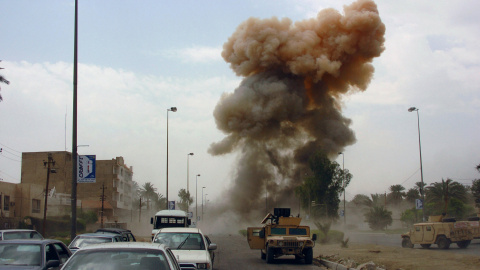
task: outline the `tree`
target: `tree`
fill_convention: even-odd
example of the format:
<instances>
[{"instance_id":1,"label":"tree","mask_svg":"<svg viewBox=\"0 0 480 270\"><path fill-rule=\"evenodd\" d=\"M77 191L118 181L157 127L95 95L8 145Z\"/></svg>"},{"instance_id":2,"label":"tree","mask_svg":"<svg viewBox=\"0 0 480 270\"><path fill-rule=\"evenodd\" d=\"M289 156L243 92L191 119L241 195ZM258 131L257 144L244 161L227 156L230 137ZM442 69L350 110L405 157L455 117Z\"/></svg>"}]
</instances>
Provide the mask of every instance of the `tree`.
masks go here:
<instances>
[{"instance_id":1,"label":"tree","mask_svg":"<svg viewBox=\"0 0 480 270\"><path fill-rule=\"evenodd\" d=\"M10 84L8 83L10 83L4 76L0 74L0 83ZM3 99L0 93L0 101L4 100ZM0 67L0 69L4 69L2 68ZM0 89L1 91L1 86ZM0 61L1 63L1 59Z\"/></svg>"},{"instance_id":2,"label":"tree","mask_svg":"<svg viewBox=\"0 0 480 270\"><path fill-rule=\"evenodd\" d=\"M401 221L405 223L406 225L410 227L411 226L417 222L419 221L418 214L421 214L421 211L416 209L414 206L413 208L405 210L401 215Z\"/></svg>"},{"instance_id":3,"label":"tree","mask_svg":"<svg viewBox=\"0 0 480 270\"><path fill-rule=\"evenodd\" d=\"M359 207L360 206L365 206L370 207L372 206L372 202L370 198L366 195L362 194L359 194L355 195L351 202L355 204L355 206Z\"/></svg>"},{"instance_id":4,"label":"tree","mask_svg":"<svg viewBox=\"0 0 480 270\"><path fill-rule=\"evenodd\" d=\"M179 207L180 209L185 211L188 212L189 207L193 202L193 197L191 197L189 191L188 193L185 189L181 189L178 193L179 199L180 197Z\"/></svg>"},{"instance_id":5,"label":"tree","mask_svg":"<svg viewBox=\"0 0 480 270\"><path fill-rule=\"evenodd\" d=\"M443 209L443 213L447 214L449 209L448 206L450 200L455 199L463 203L467 203L467 190L464 186L457 182L450 179L444 180L442 178L442 182L432 183L430 186L426 187L426 203L431 204L434 208L437 213L439 209Z\"/></svg>"},{"instance_id":6,"label":"tree","mask_svg":"<svg viewBox=\"0 0 480 270\"><path fill-rule=\"evenodd\" d=\"M142 197L146 200L147 204L147 210L151 209L150 208L150 202L152 199L155 203L156 200L158 200L158 195L156 192L157 189L155 188L151 182L146 182L142 187L140 190L141 197Z\"/></svg>"},{"instance_id":7,"label":"tree","mask_svg":"<svg viewBox=\"0 0 480 270\"><path fill-rule=\"evenodd\" d=\"M407 202L411 203L415 203L416 198L417 199L420 199L420 193L418 189L416 188L410 188L405 195L405 198Z\"/></svg>"},{"instance_id":8,"label":"tree","mask_svg":"<svg viewBox=\"0 0 480 270\"><path fill-rule=\"evenodd\" d=\"M345 187L347 187L351 180L352 176L348 170L342 170L340 166L337 162L329 160L325 153L321 152L317 152L309 158L309 167L313 175L307 177L302 184L295 189L296 196L300 198L302 207L305 209L312 209L312 215L315 218L323 217L329 219L338 219L338 211L340 200L339 198ZM312 207L312 201L314 202Z\"/></svg>"},{"instance_id":9,"label":"tree","mask_svg":"<svg viewBox=\"0 0 480 270\"><path fill-rule=\"evenodd\" d=\"M390 192L387 196L387 201L392 204L395 205L397 205L403 201L403 197L405 196L405 191L404 193L405 188L401 185L393 185L389 187Z\"/></svg>"},{"instance_id":10,"label":"tree","mask_svg":"<svg viewBox=\"0 0 480 270\"><path fill-rule=\"evenodd\" d=\"M480 179L476 179L472 181L471 191L474 198L475 204L477 208L480 208ZM476 168L480 173L480 164L476 166Z\"/></svg>"},{"instance_id":11,"label":"tree","mask_svg":"<svg viewBox=\"0 0 480 270\"><path fill-rule=\"evenodd\" d=\"M369 227L373 230L385 230L386 226L391 225L393 221L392 216L392 212L387 210L382 206L375 206L371 208L370 208L368 212L365 214L366 221L369 225Z\"/></svg>"}]
</instances>

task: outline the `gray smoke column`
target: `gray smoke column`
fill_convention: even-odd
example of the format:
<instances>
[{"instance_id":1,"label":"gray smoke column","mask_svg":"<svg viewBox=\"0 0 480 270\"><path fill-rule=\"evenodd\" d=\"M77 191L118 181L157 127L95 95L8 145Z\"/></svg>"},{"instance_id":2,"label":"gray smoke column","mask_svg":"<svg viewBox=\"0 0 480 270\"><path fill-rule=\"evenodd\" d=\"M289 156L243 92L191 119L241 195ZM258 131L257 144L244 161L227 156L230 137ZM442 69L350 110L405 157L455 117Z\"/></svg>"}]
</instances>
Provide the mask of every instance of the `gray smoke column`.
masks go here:
<instances>
[{"instance_id":1,"label":"gray smoke column","mask_svg":"<svg viewBox=\"0 0 480 270\"><path fill-rule=\"evenodd\" d=\"M291 19L265 19L251 18L242 23L224 45L222 55L237 75L245 78L233 93L223 94L214 111L217 127L227 135L223 140L210 146L209 153L213 155L221 155L237 151L242 151L234 174L234 183L228 194L225 207L238 214L249 214L256 209L260 214L266 211L266 190L268 190L268 211L275 207L289 207L298 209L298 203L295 203L294 188L302 183L309 156L317 150L326 151L331 157L356 141L354 133L350 128L351 120L341 114L341 99L343 95L366 90L374 71L372 60L380 55L384 49L385 26L380 19L376 4L369 0L360 0L344 7L344 15L331 8L319 12L316 18L292 23Z\"/></svg>"}]
</instances>

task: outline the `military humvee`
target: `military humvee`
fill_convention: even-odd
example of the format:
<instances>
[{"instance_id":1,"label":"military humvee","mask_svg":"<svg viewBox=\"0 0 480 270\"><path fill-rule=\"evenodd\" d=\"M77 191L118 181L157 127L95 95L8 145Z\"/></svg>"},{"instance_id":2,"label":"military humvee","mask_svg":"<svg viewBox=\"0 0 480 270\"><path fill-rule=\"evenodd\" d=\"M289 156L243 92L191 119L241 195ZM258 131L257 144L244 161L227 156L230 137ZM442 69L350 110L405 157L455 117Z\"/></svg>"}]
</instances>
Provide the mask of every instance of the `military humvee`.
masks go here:
<instances>
[{"instance_id":1,"label":"military humvee","mask_svg":"<svg viewBox=\"0 0 480 270\"><path fill-rule=\"evenodd\" d=\"M438 248L443 249L448 249L451 243L456 243L459 248L467 248L473 238L472 232L468 223L469 222L457 222L453 219L443 219L443 222L427 222L414 224L414 228L407 233L402 235L402 247L407 248L413 248L415 244L420 244L421 247L428 248L433 244L437 244Z\"/></svg>"},{"instance_id":2,"label":"military humvee","mask_svg":"<svg viewBox=\"0 0 480 270\"><path fill-rule=\"evenodd\" d=\"M251 249L261 249L261 259L266 259L267 263L273 263L275 258L285 255L295 255L295 259L304 259L306 264L311 264L313 260L313 249L317 235L310 236L310 228L307 226L300 226L301 218L297 217L290 217L290 208L275 208L273 216L270 212L262 221L263 227L249 227L247 230L247 239Z\"/></svg>"}]
</instances>

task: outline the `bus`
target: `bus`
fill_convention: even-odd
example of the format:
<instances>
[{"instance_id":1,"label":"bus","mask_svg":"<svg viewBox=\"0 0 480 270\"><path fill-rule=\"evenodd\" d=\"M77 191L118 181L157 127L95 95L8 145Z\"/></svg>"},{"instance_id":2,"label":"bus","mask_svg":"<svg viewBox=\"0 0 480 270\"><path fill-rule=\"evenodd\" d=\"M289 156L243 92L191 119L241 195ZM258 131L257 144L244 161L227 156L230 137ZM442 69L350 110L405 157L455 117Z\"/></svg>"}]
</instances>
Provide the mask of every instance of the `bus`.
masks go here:
<instances>
[{"instance_id":1,"label":"bus","mask_svg":"<svg viewBox=\"0 0 480 270\"><path fill-rule=\"evenodd\" d=\"M155 216L151 218L151 222L149 222L153 225L152 236L152 240L159 229L173 227L189 227L191 224L191 219L189 219L187 213L181 210L161 210L155 214Z\"/></svg>"}]
</instances>

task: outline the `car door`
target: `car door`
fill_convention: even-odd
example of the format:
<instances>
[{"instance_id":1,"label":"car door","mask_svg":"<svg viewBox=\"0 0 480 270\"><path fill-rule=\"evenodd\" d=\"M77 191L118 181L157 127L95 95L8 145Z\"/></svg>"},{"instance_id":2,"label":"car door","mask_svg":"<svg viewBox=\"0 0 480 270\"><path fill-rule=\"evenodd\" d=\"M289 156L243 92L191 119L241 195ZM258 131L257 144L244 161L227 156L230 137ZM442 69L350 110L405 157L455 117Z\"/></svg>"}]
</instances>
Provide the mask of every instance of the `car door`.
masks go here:
<instances>
[{"instance_id":1,"label":"car door","mask_svg":"<svg viewBox=\"0 0 480 270\"><path fill-rule=\"evenodd\" d=\"M54 243L53 245L58 255L58 257L60 261L60 265L63 265L68 259L71 255L71 253L69 249L64 245L60 243Z\"/></svg>"},{"instance_id":2,"label":"car door","mask_svg":"<svg viewBox=\"0 0 480 270\"><path fill-rule=\"evenodd\" d=\"M261 227L248 227L247 230L247 237L248 243L251 249L264 249L265 247L264 235L263 237L260 237L260 232L264 229Z\"/></svg>"}]
</instances>

